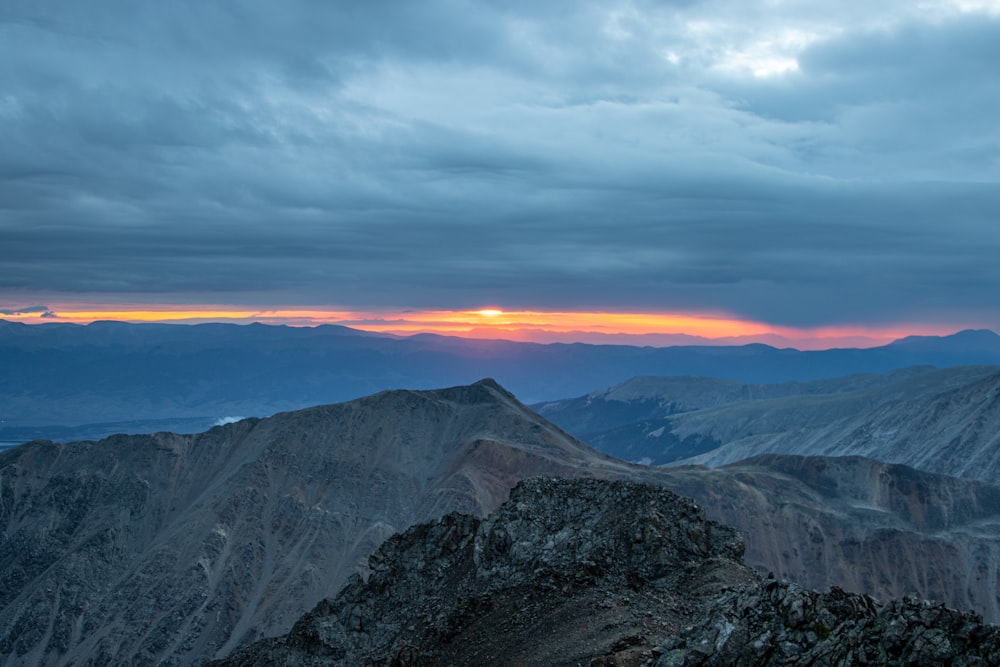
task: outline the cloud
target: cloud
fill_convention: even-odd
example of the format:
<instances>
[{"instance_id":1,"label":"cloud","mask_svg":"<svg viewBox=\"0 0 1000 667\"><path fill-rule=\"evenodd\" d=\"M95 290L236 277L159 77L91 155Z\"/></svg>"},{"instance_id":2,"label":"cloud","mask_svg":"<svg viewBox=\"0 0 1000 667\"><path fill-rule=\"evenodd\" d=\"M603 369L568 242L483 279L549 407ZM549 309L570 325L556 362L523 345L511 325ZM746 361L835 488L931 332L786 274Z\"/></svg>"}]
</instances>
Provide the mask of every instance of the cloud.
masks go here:
<instances>
[{"instance_id":1,"label":"cloud","mask_svg":"<svg viewBox=\"0 0 1000 667\"><path fill-rule=\"evenodd\" d=\"M188 2L141 6L109 1L32 4L0 15L0 117L5 149L0 157L1 294L24 300L29 294L203 301L468 308L491 302L512 308L713 309L789 325L941 316L942 310L993 318L1000 232L996 226L1000 90L995 74L1000 18L988 12L966 13L946 2L917 12L911 3L797 5L730 2L428 3L242 3L239 7Z\"/></svg>"},{"instance_id":2,"label":"cloud","mask_svg":"<svg viewBox=\"0 0 1000 667\"><path fill-rule=\"evenodd\" d=\"M28 307L9 309L0 309L0 315L15 316L36 316L46 318L54 318L58 317L55 313L51 312L47 306L28 306Z\"/></svg>"}]
</instances>

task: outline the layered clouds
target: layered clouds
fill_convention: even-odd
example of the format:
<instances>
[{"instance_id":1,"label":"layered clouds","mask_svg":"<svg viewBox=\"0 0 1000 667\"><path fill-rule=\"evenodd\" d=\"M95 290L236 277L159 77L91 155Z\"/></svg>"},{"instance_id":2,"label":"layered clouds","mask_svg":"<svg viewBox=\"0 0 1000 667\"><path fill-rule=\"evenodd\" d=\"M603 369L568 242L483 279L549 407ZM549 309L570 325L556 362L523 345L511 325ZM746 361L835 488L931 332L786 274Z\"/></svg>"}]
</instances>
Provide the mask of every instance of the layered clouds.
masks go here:
<instances>
[{"instance_id":1,"label":"layered clouds","mask_svg":"<svg viewBox=\"0 0 1000 667\"><path fill-rule=\"evenodd\" d=\"M719 312L791 326L952 319L961 325L998 326L1000 173L1000 6L991 2L883 3L593 2L429 2L142 3L99 1L10 3L0 11L0 243L0 306L13 309L71 293L87 299L462 309L492 304L515 308Z\"/></svg>"}]
</instances>

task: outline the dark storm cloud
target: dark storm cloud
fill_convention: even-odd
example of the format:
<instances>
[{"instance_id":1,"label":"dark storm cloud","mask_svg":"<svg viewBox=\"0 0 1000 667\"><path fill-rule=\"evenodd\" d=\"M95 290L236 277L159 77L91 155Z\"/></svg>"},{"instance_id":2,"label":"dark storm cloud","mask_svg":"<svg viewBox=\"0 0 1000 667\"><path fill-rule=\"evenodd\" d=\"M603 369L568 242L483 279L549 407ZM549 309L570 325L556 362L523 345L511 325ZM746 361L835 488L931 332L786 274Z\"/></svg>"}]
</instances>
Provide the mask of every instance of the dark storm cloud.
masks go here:
<instances>
[{"instance_id":1,"label":"dark storm cloud","mask_svg":"<svg viewBox=\"0 0 1000 667\"><path fill-rule=\"evenodd\" d=\"M0 297L29 292L132 295L154 299L449 308L480 306L727 310L740 315L791 324L925 317L944 311L994 313L1000 229L994 222L1000 166L998 55L1000 21L994 12L963 13L943 3L931 15L888 3L858 23L855 7L777 10L726 2L628 3L302 3L23 3L0 11L0 140L0 243Z\"/></svg>"},{"instance_id":2,"label":"dark storm cloud","mask_svg":"<svg viewBox=\"0 0 1000 667\"><path fill-rule=\"evenodd\" d=\"M50 312L47 306L29 306L17 309L0 309L0 315L19 315L40 314L44 316Z\"/></svg>"}]
</instances>

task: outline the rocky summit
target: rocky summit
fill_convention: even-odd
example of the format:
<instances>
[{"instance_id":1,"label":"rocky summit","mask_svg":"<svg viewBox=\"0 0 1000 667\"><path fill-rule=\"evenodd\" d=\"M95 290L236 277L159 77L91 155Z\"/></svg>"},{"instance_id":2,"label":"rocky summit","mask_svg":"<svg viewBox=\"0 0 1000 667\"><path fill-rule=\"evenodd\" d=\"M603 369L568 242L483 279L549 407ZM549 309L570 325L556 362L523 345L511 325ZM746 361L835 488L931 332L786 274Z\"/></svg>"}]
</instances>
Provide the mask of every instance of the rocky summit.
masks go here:
<instances>
[{"instance_id":1,"label":"rocky summit","mask_svg":"<svg viewBox=\"0 0 1000 667\"><path fill-rule=\"evenodd\" d=\"M252 645L219 665L461 665L576 665L601 655L652 647L649 639L674 633L698 613L700 601L727 585L752 581L755 575L739 564L743 546L735 530L707 520L696 506L663 488L642 484L537 478L518 483L507 502L484 520L453 513L438 522L420 525L390 539L371 557L368 581L355 577L333 600L322 602L284 637Z\"/></svg>"},{"instance_id":2,"label":"rocky summit","mask_svg":"<svg viewBox=\"0 0 1000 667\"><path fill-rule=\"evenodd\" d=\"M1000 658L1000 630L976 617L910 598L882 605L871 598L834 589L822 594L759 576L742 563L743 543L737 531L706 519L696 504L660 487L633 482L536 478L519 482L507 502L483 520L457 512L390 538L370 558L368 579L354 576L336 597L321 602L282 637L259 641L216 663L215 667L259 665L583 665L598 666L683 665L996 664Z\"/></svg>"}]
</instances>

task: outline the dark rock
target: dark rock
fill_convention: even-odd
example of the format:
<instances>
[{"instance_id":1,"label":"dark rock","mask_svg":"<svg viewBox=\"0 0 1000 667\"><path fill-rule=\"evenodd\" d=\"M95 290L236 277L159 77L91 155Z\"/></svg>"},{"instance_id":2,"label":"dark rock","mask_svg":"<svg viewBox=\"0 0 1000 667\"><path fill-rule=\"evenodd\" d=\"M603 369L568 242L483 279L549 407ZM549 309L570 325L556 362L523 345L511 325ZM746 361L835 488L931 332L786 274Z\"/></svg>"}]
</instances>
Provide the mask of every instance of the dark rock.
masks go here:
<instances>
[{"instance_id":1,"label":"dark rock","mask_svg":"<svg viewBox=\"0 0 1000 667\"><path fill-rule=\"evenodd\" d=\"M960 612L911 597L894 600L883 606L867 596L853 595L835 587L826 593L805 590L786 582L761 587L758 583L741 587L719 595L706 610L702 620L673 640L656 663L657 667L755 665L1000 665L1000 628L984 624L978 615Z\"/></svg>"},{"instance_id":2,"label":"dark rock","mask_svg":"<svg viewBox=\"0 0 1000 667\"><path fill-rule=\"evenodd\" d=\"M592 664L627 664L614 656L651 659L653 646L646 637L661 635L689 619L699 601L729 585L755 580L755 575L739 564L743 544L734 530L707 520L691 502L659 487L634 483L540 478L518 483L507 502L485 520L454 513L435 523L417 526L388 540L370 559L368 581L355 578L332 601L323 603L298 622L286 637L254 644L218 665L431 665L448 664L533 665Z\"/></svg>"},{"instance_id":3,"label":"dark rock","mask_svg":"<svg viewBox=\"0 0 1000 667\"><path fill-rule=\"evenodd\" d=\"M986 665L1000 662L1000 629L983 624L981 618L908 597L881 605L872 598L833 588L828 594L809 591L783 581L761 578L741 564L743 545L736 531L706 519L694 504L661 488L637 483L542 478L520 482L504 505L484 520L457 513L390 538L371 558L368 581L355 577L334 599L321 603L284 637L258 642L217 663L216 667L255 665L451 665L456 664L633 666L911 664Z\"/></svg>"}]
</instances>

